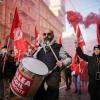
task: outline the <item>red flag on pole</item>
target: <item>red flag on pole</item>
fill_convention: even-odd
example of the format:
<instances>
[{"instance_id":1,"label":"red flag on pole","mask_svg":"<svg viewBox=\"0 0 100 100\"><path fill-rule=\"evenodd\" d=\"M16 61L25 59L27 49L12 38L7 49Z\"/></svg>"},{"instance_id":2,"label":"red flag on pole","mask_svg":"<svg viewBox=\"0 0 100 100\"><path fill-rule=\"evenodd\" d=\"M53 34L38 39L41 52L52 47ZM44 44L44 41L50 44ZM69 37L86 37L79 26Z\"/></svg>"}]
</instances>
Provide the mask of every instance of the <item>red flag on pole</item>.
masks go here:
<instances>
[{"instance_id":1,"label":"red flag on pole","mask_svg":"<svg viewBox=\"0 0 100 100\"><path fill-rule=\"evenodd\" d=\"M75 25L74 30L75 31L76 39L77 39L77 41L79 44L80 47L81 47L81 49L83 49L83 47L85 44L83 37L82 37L82 34L79 26L76 27ZM76 52L72 60L72 66L74 66L74 68L72 68L73 69L76 70L76 64L75 63L78 58L78 54ZM75 30L76 29L76 30ZM80 62L79 62L80 63ZM78 69L77 70L78 70Z\"/></svg>"},{"instance_id":2,"label":"red flag on pole","mask_svg":"<svg viewBox=\"0 0 100 100\"><path fill-rule=\"evenodd\" d=\"M97 41L100 46L100 24L97 24Z\"/></svg>"},{"instance_id":3,"label":"red flag on pole","mask_svg":"<svg viewBox=\"0 0 100 100\"><path fill-rule=\"evenodd\" d=\"M18 61L21 59L26 51L25 42L23 36L23 32L22 31L20 22L18 12L16 7L14 17L12 25L10 34L10 38L14 40L14 47L15 59Z\"/></svg>"},{"instance_id":4,"label":"red flag on pole","mask_svg":"<svg viewBox=\"0 0 100 100\"><path fill-rule=\"evenodd\" d=\"M76 33L76 37L80 47L81 47L82 50L83 48L83 47L85 44L81 31L79 26L78 26L75 33Z\"/></svg>"},{"instance_id":5,"label":"red flag on pole","mask_svg":"<svg viewBox=\"0 0 100 100\"><path fill-rule=\"evenodd\" d=\"M36 25L35 28L35 47L38 48L39 46L39 34L36 28Z\"/></svg>"},{"instance_id":6,"label":"red flag on pole","mask_svg":"<svg viewBox=\"0 0 100 100\"><path fill-rule=\"evenodd\" d=\"M72 64L76 62L78 55L76 52L72 60Z\"/></svg>"}]
</instances>

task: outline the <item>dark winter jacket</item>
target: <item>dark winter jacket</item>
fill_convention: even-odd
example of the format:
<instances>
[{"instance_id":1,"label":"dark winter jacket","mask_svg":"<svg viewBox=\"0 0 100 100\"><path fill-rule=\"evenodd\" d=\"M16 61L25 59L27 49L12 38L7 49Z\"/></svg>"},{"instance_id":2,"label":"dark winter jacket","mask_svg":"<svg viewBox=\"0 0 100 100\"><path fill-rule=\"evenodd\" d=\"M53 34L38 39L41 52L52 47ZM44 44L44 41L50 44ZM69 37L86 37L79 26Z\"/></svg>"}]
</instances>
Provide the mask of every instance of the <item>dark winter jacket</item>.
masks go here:
<instances>
[{"instance_id":1,"label":"dark winter jacket","mask_svg":"<svg viewBox=\"0 0 100 100\"><path fill-rule=\"evenodd\" d=\"M45 63L50 71L51 70L55 67L56 63L56 60L53 54L49 48L47 52L45 52L43 48L38 52L37 59L38 59ZM55 43L52 45L52 47L53 49L58 58L59 58L59 53L61 46Z\"/></svg>"},{"instance_id":2,"label":"dark winter jacket","mask_svg":"<svg viewBox=\"0 0 100 100\"><path fill-rule=\"evenodd\" d=\"M96 55L91 56L87 55L82 52L81 48L77 47L79 48L76 48L77 53L79 56L81 58L87 62L88 62L88 69L89 79L89 83L93 86L95 86L96 81L97 83L96 78L96 74L99 70L100 72L99 68L100 70L99 66L100 68L100 63L99 65L100 61L99 63L100 57L100 55L96 56ZM98 62L97 60L98 58Z\"/></svg>"}]
</instances>

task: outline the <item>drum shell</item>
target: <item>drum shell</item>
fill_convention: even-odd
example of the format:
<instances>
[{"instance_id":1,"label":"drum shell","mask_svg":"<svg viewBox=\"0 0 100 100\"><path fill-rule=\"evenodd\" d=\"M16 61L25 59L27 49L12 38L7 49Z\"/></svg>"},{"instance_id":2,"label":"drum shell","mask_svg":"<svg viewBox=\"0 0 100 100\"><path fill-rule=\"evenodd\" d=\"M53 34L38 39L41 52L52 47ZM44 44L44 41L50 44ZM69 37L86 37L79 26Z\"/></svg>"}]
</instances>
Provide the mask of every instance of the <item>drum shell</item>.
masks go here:
<instances>
[{"instance_id":1,"label":"drum shell","mask_svg":"<svg viewBox=\"0 0 100 100\"><path fill-rule=\"evenodd\" d=\"M43 75L38 75L33 73L29 71L23 67L22 66L21 64L18 68L16 73L10 85L10 87L13 93L19 97L28 97L35 96L35 95L39 88L41 84L44 79L45 76ZM18 73L20 77L26 78L26 80L30 80L31 86L30 84L30 88L29 86L27 90L23 90L23 93L17 91L17 90L14 86L16 85L17 89L19 85L18 85L20 82L18 84L15 84L14 80L15 82L15 80L18 76L17 77ZM24 86L24 84L20 84L22 85L23 88ZM20 91L20 88L19 89Z\"/></svg>"}]
</instances>

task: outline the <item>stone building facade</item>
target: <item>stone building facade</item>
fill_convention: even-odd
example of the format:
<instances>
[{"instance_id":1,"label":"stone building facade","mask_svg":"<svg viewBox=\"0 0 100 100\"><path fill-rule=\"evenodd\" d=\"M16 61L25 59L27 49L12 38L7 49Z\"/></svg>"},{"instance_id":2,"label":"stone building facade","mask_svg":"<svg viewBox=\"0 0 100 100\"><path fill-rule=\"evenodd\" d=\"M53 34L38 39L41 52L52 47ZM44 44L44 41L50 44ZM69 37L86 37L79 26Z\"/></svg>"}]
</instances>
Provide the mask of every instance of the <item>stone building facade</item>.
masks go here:
<instances>
[{"instance_id":1,"label":"stone building facade","mask_svg":"<svg viewBox=\"0 0 100 100\"><path fill-rule=\"evenodd\" d=\"M41 34L47 29L52 29L55 33L56 36L60 35L62 32L64 27L64 23L60 20L59 19L46 4L43 0L2 0L0 3L0 46L4 45L6 38L10 33L10 31L11 27L14 14L16 6L18 9L18 11L21 23L22 23L22 29L25 37L31 41L34 40L35 27L36 27L38 32L40 33L40 38L41 36Z\"/></svg>"}]
</instances>

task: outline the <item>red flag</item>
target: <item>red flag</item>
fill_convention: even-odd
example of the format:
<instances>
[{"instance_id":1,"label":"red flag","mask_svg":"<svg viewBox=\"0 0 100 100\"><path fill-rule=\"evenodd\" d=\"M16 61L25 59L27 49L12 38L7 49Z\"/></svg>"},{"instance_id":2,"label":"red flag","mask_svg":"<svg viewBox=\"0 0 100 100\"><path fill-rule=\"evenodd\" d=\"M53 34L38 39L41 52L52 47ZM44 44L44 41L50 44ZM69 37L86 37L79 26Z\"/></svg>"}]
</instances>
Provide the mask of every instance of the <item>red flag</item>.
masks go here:
<instances>
[{"instance_id":1,"label":"red flag","mask_svg":"<svg viewBox=\"0 0 100 100\"><path fill-rule=\"evenodd\" d=\"M14 46L15 58L18 62L23 56L26 51L25 42L23 36L23 32L22 31L20 22L18 12L16 7L14 17L11 30L10 34L10 38L14 40Z\"/></svg>"},{"instance_id":2,"label":"red flag","mask_svg":"<svg viewBox=\"0 0 100 100\"><path fill-rule=\"evenodd\" d=\"M82 50L83 48L83 47L85 44L81 31L79 26L78 26L76 31L75 34L76 32L76 37L80 47L81 47Z\"/></svg>"},{"instance_id":3,"label":"red flag","mask_svg":"<svg viewBox=\"0 0 100 100\"><path fill-rule=\"evenodd\" d=\"M35 26L35 47L38 48L39 46L39 34Z\"/></svg>"},{"instance_id":4,"label":"red flag","mask_svg":"<svg viewBox=\"0 0 100 100\"><path fill-rule=\"evenodd\" d=\"M73 56L72 62L70 66L71 66L71 70L74 71L75 71L75 74L78 69L76 68L78 68L78 64L76 63L79 58L78 57L77 53L75 53L74 58Z\"/></svg>"},{"instance_id":5,"label":"red flag","mask_svg":"<svg viewBox=\"0 0 100 100\"><path fill-rule=\"evenodd\" d=\"M76 37L80 47L81 47L82 50L84 48L82 47L86 44L85 43L83 39L81 31L79 25L77 28L76 25L74 29ZM76 62L78 58L78 54L76 53L73 58L72 61L72 63L71 67L73 71L74 69L75 73L79 73L79 67L76 66L80 66L76 64ZM76 30L75 31L75 29L76 29ZM79 63L80 65L80 62Z\"/></svg>"},{"instance_id":6,"label":"red flag","mask_svg":"<svg viewBox=\"0 0 100 100\"><path fill-rule=\"evenodd\" d=\"M97 39L99 46L100 44L100 24L97 24Z\"/></svg>"},{"instance_id":7,"label":"red flag","mask_svg":"<svg viewBox=\"0 0 100 100\"><path fill-rule=\"evenodd\" d=\"M78 55L76 52L72 60L72 64L76 62Z\"/></svg>"},{"instance_id":8,"label":"red flag","mask_svg":"<svg viewBox=\"0 0 100 100\"><path fill-rule=\"evenodd\" d=\"M73 57L71 66L71 70L75 72L74 74L77 75L82 74L84 68L84 64L85 62L81 59L78 57L77 53L75 53L74 57Z\"/></svg>"},{"instance_id":9,"label":"red flag","mask_svg":"<svg viewBox=\"0 0 100 100\"><path fill-rule=\"evenodd\" d=\"M24 38L24 40L27 48L29 45L30 47L35 48L35 46L28 40Z\"/></svg>"},{"instance_id":10,"label":"red flag","mask_svg":"<svg viewBox=\"0 0 100 100\"><path fill-rule=\"evenodd\" d=\"M21 23L20 22L18 12L16 7L14 17L12 24L10 35L10 38L13 39L14 39L14 30L18 28L21 28Z\"/></svg>"},{"instance_id":11,"label":"red flag","mask_svg":"<svg viewBox=\"0 0 100 100\"><path fill-rule=\"evenodd\" d=\"M67 17L68 21L74 28L75 30L75 26L79 23L82 23L83 22L83 18L81 14L78 12L72 11L68 11L67 13Z\"/></svg>"}]
</instances>

